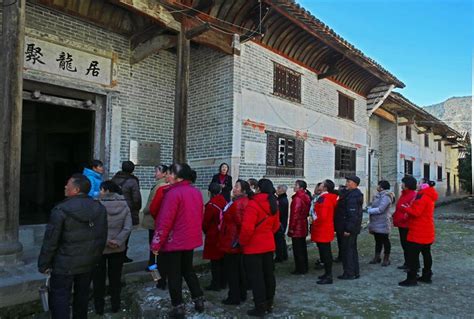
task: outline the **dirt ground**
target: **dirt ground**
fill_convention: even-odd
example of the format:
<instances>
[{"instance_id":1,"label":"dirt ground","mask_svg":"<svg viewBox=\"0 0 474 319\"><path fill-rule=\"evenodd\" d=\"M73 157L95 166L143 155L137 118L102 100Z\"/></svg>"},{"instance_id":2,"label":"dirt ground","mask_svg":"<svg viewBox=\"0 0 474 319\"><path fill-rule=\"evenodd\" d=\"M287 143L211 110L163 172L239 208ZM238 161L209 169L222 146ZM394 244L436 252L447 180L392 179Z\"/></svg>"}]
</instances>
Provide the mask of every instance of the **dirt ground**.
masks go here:
<instances>
[{"instance_id":1,"label":"dirt ground","mask_svg":"<svg viewBox=\"0 0 474 319\"><path fill-rule=\"evenodd\" d=\"M437 240L432 248L433 258L433 283L404 288L398 286L398 282L406 278L406 274L395 267L403 263L397 230L392 231L392 264L387 267L367 264L373 255L374 243L373 237L364 230L359 238L359 248L361 275L360 279L351 281L334 280L334 285L316 285L317 277L323 270L314 270L314 262L317 257L317 249L312 243L308 247L311 269L307 275L295 276L289 274L293 267L293 259L276 265L277 287L274 312L266 317L285 318L315 318L344 317L379 318L473 318L472 294L474 290L474 210L464 201L437 208L436 213ZM114 315L106 314L106 318L150 318L165 317L170 308L168 292L159 291L149 283L126 286L125 293L124 312ZM189 318L231 318L246 317L245 312L252 307L250 294L247 302L239 306L223 306L220 302L226 295L225 291L219 292L206 292L206 312L198 315L194 312L188 291L186 295ZM206 286L210 280L210 273L199 273L202 286ZM341 264L334 264L334 277L342 273ZM333 253L337 250L333 242Z\"/></svg>"}]
</instances>

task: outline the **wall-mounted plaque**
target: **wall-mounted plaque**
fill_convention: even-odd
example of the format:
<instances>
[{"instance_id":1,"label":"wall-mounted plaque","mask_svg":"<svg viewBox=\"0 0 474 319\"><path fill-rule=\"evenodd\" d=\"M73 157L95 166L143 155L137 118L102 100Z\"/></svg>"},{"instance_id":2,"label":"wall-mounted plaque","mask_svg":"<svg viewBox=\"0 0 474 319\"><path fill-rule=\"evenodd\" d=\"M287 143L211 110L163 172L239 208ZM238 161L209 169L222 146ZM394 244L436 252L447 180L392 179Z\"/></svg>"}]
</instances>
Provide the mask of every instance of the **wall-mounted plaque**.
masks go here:
<instances>
[{"instance_id":1,"label":"wall-mounted plaque","mask_svg":"<svg viewBox=\"0 0 474 319\"><path fill-rule=\"evenodd\" d=\"M130 160L136 164L134 165L149 166L154 166L159 164L161 160L160 157L161 153L160 148L160 144L156 142L141 141L135 140L130 140L130 157L129 155Z\"/></svg>"}]
</instances>

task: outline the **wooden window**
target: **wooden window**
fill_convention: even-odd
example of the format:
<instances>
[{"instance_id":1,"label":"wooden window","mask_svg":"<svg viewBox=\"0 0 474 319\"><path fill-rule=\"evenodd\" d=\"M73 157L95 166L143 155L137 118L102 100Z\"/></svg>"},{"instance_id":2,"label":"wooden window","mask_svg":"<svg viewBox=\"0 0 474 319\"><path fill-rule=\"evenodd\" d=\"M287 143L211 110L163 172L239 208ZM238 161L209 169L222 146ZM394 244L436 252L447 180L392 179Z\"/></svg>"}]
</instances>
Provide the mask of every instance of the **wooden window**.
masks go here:
<instances>
[{"instance_id":1,"label":"wooden window","mask_svg":"<svg viewBox=\"0 0 474 319\"><path fill-rule=\"evenodd\" d=\"M301 74L279 64L274 63L274 85L273 92L274 94L296 102L301 102Z\"/></svg>"},{"instance_id":2,"label":"wooden window","mask_svg":"<svg viewBox=\"0 0 474 319\"><path fill-rule=\"evenodd\" d=\"M339 101L338 116L342 118L348 119L354 121L354 100L339 92Z\"/></svg>"},{"instance_id":3,"label":"wooden window","mask_svg":"<svg viewBox=\"0 0 474 319\"><path fill-rule=\"evenodd\" d=\"M266 174L268 176L304 176L304 141L293 137L273 132L267 132L267 156L266 163L267 161Z\"/></svg>"},{"instance_id":4,"label":"wooden window","mask_svg":"<svg viewBox=\"0 0 474 319\"><path fill-rule=\"evenodd\" d=\"M425 180L426 181L430 180L430 164L424 164L424 172L423 176Z\"/></svg>"},{"instance_id":5,"label":"wooden window","mask_svg":"<svg viewBox=\"0 0 474 319\"><path fill-rule=\"evenodd\" d=\"M404 174L407 175L413 175L413 161L407 160L405 160L404 163Z\"/></svg>"},{"instance_id":6,"label":"wooden window","mask_svg":"<svg viewBox=\"0 0 474 319\"><path fill-rule=\"evenodd\" d=\"M424 137L424 143L425 147L429 147L429 134L425 134Z\"/></svg>"},{"instance_id":7,"label":"wooden window","mask_svg":"<svg viewBox=\"0 0 474 319\"><path fill-rule=\"evenodd\" d=\"M412 141L412 131L411 126L407 125L406 128L406 140L408 141Z\"/></svg>"},{"instance_id":8,"label":"wooden window","mask_svg":"<svg viewBox=\"0 0 474 319\"><path fill-rule=\"evenodd\" d=\"M442 181L442 166L438 166L437 169L437 179L438 181Z\"/></svg>"},{"instance_id":9,"label":"wooden window","mask_svg":"<svg viewBox=\"0 0 474 319\"><path fill-rule=\"evenodd\" d=\"M441 152L442 150L442 141L438 141L438 151Z\"/></svg>"},{"instance_id":10,"label":"wooden window","mask_svg":"<svg viewBox=\"0 0 474 319\"><path fill-rule=\"evenodd\" d=\"M356 150L351 148L339 146L335 146L335 178L345 178L346 176L355 175L356 171Z\"/></svg>"}]
</instances>

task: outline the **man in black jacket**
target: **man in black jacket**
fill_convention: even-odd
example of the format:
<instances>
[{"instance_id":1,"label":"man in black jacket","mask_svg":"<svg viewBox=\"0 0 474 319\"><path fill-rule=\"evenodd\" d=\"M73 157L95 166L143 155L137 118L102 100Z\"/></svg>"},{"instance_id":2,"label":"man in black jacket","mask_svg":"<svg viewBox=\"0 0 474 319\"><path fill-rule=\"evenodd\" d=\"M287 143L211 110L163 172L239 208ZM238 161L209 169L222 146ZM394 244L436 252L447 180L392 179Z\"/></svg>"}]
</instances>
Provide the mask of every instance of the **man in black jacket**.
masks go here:
<instances>
[{"instance_id":1,"label":"man in black jacket","mask_svg":"<svg viewBox=\"0 0 474 319\"><path fill-rule=\"evenodd\" d=\"M276 257L275 258L275 262L279 262L286 261L288 258L287 246L285 236L285 234L288 222L288 211L289 205L287 197L287 185L279 185L277 188L277 192L279 208L280 216L280 228L274 236L275 238L276 249L275 253Z\"/></svg>"},{"instance_id":2,"label":"man in black jacket","mask_svg":"<svg viewBox=\"0 0 474 319\"><path fill-rule=\"evenodd\" d=\"M339 196L334 219L336 232L341 240L341 254L343 266L343 274L337 278L341 279L354 279L359 278L359 264L357 246L357 237L361 229L362 217L363 195L358 188L360 182L360 178L356 176L346 177L346 188Z\"/></svg>"},{"instance_id":3,"label":"man in black jacket","mask_svg":"<svg viewBox=\"0 0 474 319\"><path fill-rule=\"evenodd\" d=\"M73 318L87 318L88 296L92 270L101 257L107 240L107 218L106 209L99 202L94 200L87 195L91 187L90 181L84 175L75 174L68 181L65 187L65 194L67 198L52 209L50 220L46 228L42 247L38 260L38 271L45 274L51 274L49 294L49 302L52 318L70 318L70 306L71 292L74 291L73 304Z\"/></svg>"}]
</instances>

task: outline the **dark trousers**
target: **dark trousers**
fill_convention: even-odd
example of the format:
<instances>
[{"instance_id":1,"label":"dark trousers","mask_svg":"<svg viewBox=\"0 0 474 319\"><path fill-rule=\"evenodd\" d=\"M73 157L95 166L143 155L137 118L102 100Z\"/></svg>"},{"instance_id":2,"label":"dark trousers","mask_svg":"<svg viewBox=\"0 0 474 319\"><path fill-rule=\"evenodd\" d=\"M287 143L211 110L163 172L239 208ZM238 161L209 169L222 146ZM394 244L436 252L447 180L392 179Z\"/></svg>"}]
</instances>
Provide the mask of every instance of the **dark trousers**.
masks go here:
<instances>
[{"instance_id":1,"label":"dark trousers","mask_svg":"<svg viewBox=\"0 0 474 319\"><path fill-rule=\"evenodd\" d=\"M321 262L324 264L325 274L329 276L332 276L332 266L333 258L331 250L331 243L317 243L318 248L321 259Z\"/></svg>"},{"instance_id":2,"label":"dark trousers","mask_svg":"<svg viewBox=\"0 0 474 319\"><path fill-rule=\"evenodd\" d=\"M400 242L403 250L404 256L404 265L408 265L407 246L407 242L408 228L405 228L399 227L399 232Z\"/></svg>"},{"instance_id":3,"label":"dark trousers","mask_svg":"<svg viewBox=\"0 0 474 319\"><path fill-rule=\"evenodd\" d=\"M276 247L275 256L276 260L280 261L287 260L288 258L287 246L284 232L281 228L274 236Z\"/></svg>"},{"instance_id":4,"label":"dark trousers","mask_svg":"<svg viewBox=\"0 0 474 319\"><path fill-rule=\"evenodd\" d=\"M271 252L259 254L244 255L244 263L251 288L252 288L253 298L256 305L261 304L268 300L273 300L275 294L276 282L274 274L274 268L273 253Z\"/></svg>"},{"instance_id":5,"label":"dark trousers","mask_svg":"<svg viewBox=\"0 0 474 319\"><path fill-rule=\"evenodd\" d=\"M359 276L359 263L357 245L357 238L358 234L350 234L349 236L345 236L344 237L342 233L341 250L341 254L344 274L351 276Z\"/></svg>"},{"instance_id":6,"label":"dark trousers","mask_svg":"<svg viewBox=\"0 0 474 319\"><path fill-rule=\"evenodd\" d=\"M342 249L341 247L343 235L342 233L336 233L337 244L338 250L338 255L337 259L341 261L342 261L342 253L341 255Z\"/></svg>"},{"instance_id":7,"label":"dark trousers","mask_svg":"<svg viewBox=\"0 0 474 319\"><path fill-rule=\"evenodd\" d=\"M106 283L106 279L108 276L109 284L109 292L111 299L112 308L117 309L120 307L121 279L124 257L124 252L120 252L121 253L104 254L95 269L93 273L94 303L95 309L103 311L104 307L104 302Z\"/></svg>"},{"instance_id":8,"label":"dark trousers","mask_svg":"<svg viewBox=\"0 0 474 319\"><path fill-rule=\"evenodd\" d=\"M389 255L391 251L391 245L389 237L389 234L377 233L373 233L375 241L375 254L381 254L382 250L382 246L383 247L385 255Z\"/></svg>"},{"instance_id":9,"label":"dark trousers","mask_svg":"<svg viewBox=\"0 0 474 319\"><path fill-rule=\"evenodd\" d=\"M247 293L245 275L242 259L242 254L225 254L224 259L224 269L226 276L227 282L229 287L228 294L228 300L236 303L246 299Z\"/></svg>"},{"instance_id":10,"label":"dark trousers","mask_svg":"<svg viewBox=\"0 0 474 319\"><path fill-rule=\"evenodd\" d=\"M225 270L224 265L224 258L222 258L218 260L212 260L210 261L211 265L211 273L212 277L211 282L211 286L217 288L221 289L225 288L227 282Z\"/></svg>"},{"instance_id":11,"label":"dark trousers","mask_svg":"<svg viewBox=\"0 0 474 319\"><path fill-rule=\"evenodd\" d=\"M188 250L186 251L164 252L160 254L161 256L160 261L163 266L164 272L168 278L168 287L171 300L173 306L177 306L183 304L182 287L182 277L185 280L193 299L203 296L203 291L202 291L197 277L193 267L193 250Z\"/></svg>"},{"instance_id":12,"label":"dark trousers","mask_svg":"<svg viewBox=\"0 0 474 319\"><path fill-rule=\"evenodd\" d=\"M51 316L54 319L65 319L70 318L70 304L72 291L74 291L73 295L72 312L74 319L80 319L87 318L89 290L91 278L91 272L74 275L66 275L52 274L50 279L49 300L48 300L50 308Z\"/></svg>"},{"instance_id":13,"label":"dark trousers","mask_svg":"<svg viewBox=\"0 0 474 319\"><path fill-rule=\"evenodd\" d=\"M163 272L163 267L160 262L161 254L157 256L156 257L156 261L158 268L159 273L161 278L160 281L163 281L165 284L166 282L166 275L164 271ZM148 266L155 264L155 256L150 249L149 256ZM149 241L150 246L154 235L154 230L149 230L148 236L149 240Z\"/></svg>"},{"instance_id":14,"label":"dark trousers","mask_svg":"<svg viewBox=\"0 0 474 319\"><path fill-rule=\"evenodd\" d=\"M412 242L407 241L408 273L408 278L416 280L416 276L419 268L419 254L421 253L423 257L423 274L427 273L431 273L432 265L431 244L420 244Z\"/></svg>"},{"instance_id":15,"label":"dark trousers","mask_svg":"<svg viewBox=\"0 0 474 319\"><path fill-rule=\"evenodd\" d=\"M299 273L307 273L308 271L308 256L307 251L306 238L292 238L293 253L294 257L295 267L295 271Z\"/></svg>"}]
</instances>

